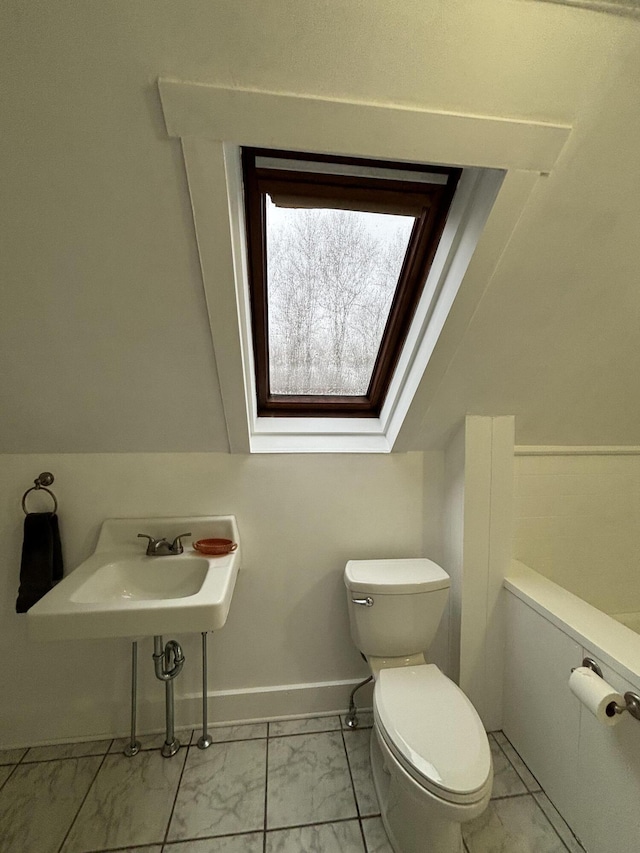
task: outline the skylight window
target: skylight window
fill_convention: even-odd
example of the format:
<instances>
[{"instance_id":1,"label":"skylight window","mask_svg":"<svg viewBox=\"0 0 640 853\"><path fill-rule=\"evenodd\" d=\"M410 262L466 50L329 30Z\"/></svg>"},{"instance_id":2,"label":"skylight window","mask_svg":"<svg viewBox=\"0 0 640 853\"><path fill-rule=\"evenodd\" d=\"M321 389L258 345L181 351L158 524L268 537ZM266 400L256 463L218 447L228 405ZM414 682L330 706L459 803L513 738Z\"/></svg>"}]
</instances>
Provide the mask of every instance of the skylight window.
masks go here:
<instances>
[{"instance_id":1,"label":"skylight window","mask_svg":"<svg viewBox=\"0 0 640 853\"><path fill-rule=\"evenodd\" d=\"M486 290L541 174L551 174L572 131L568 125L408 106L350 101L166 79L157 81L168 137L180 141L186 170L219 386L231 453L385 453L426 446L435 440L454 410L444 388L446 372L464 338L478 301ZM271 387L267 292L267 195L284 212L286 195L269 181L290 172L290 196L297 196L294 210L331 208L414 217L418 229L424 221L419 212L406 209L413 190L445 187L437 209L435 235L446 220L421 271L429 270L407 331L401 328L394 346L393 319L396 304L406 319L401 283L419 263L414 229L366 394L280 394ZM381 365L392 352L400 352L387 391L376 401ZM314 409L304 412L298 402L327 400L341 410L315 417ZM378 194L376 208L367 188L384 186L389 190L395 181L400 210L389 192ZM346 205L338 177L358 193ZM295 192L296 172L310 185L308 194ZM332 156L285 153L310 147ZM424 162L456 164L460 168L426 167ZM323 181L327 184L321 204L317 201ZM447 213L447 200L457 179L457 185ZM345 406L357 410L346 419Z\"/></svg>"},{"instance_id":2,"label":"skylight window","mask_svg":"<svg viewBox=\"0 0 640 853\"><path fill-rule=\"evenodd\" d=\"M378 417L438 244L461 170L453 168L431 167L249 149L242 150L249 260L250 296L258 416Z\"/></svg>"},{"instance_id":3,"label":"skylight window","mask_svg":"<svg viewBox=\"0 0 640 853\"><path fill-rule=\"evenodd\" d=\"M266 223L267 247L267 288L269 344L269 375L271 392L276 395L365 396L367 392L415 219L396 215L347 210L278 208L267 196Z\"/></svg>"}]
</instances>

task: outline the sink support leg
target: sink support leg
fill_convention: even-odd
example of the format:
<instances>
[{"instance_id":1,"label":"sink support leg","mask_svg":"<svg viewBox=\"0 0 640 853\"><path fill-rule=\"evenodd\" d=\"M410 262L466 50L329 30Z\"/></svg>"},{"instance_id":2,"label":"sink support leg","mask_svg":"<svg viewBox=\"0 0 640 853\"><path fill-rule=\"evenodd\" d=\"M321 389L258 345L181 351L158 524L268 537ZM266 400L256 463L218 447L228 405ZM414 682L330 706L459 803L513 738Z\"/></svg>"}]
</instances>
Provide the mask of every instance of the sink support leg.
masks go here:
<instances>
[{"instance_id":1,"label":"sink support leg","mask_svg":"<svg viewBox=\"0 0 640 853\"><path fill-rule=\"evenodd\" d=\"M181 648L177 641L169 640L164 648L162 636L156 635L154 639L154 651L153 658L156 677L165 682L166 735L165 742L161 750L162 757L170 757L176 754L180 747L180 741L175 737L174 724L174 700L173 681L181 671L185 659ZM173 666L170 665L173 658Z\"/></svg>"},{"instance_id":2,"label":"sink support leg","mask_svg":"<svg viewBox=\"0 0 640 853\"><path fill-rule=\"evenodd\" d=\"M137 697L137 641L133 641L132 646L131 671L131 725L130 742L124 750L124 755L128 757L134 757L139 751L141 746L139 741L136 738L136 719Z\"/></svg>"},{"instance_id":3,"label":"sink support leg","mask_svg":"<svg viewBox=\"0 0 640 853\"><path fill-rule=\"evenodd\" d=\"M171 757L176 754L180 747L180 741L175 737L174 726L174 699L173 680L165 682L166 729L166 736L165 741L161 749L161 753L163 757Z\"/></svg>"},{"instance_id":4,"label":"sink support leg","mask_svg":"<svg viewBox=\"0 0 640 853\"><path fill-rule=\"evenodd\" d=\"M207 677L207 632L202 632L202 709L203 715L202 734L197 743L198 749L206 749L213 743L212 739L208 732L207 727L208 708L207 707L208 696Z\"/></svg>"}]
</instances>

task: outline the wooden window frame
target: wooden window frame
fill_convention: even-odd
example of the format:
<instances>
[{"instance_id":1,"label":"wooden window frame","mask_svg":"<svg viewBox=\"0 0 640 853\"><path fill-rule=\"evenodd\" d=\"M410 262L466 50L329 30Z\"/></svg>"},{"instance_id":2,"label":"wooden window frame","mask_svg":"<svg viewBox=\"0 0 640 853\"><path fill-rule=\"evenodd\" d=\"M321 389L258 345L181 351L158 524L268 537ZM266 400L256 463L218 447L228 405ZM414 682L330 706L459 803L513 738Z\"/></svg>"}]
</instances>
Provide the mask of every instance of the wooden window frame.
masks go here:
<instances>
[{"instance_id":1,"label":"wooden window frame","mask_svg":"<svg viewBox=\"0 0 640 853\"><path fill-rule=\"evenodd\" d=\"M342 157L267 149L242 148L242 157L248 254L249 290L256 383L257 416L262 417L379 417L384 402L444 228L449 210L462 170L458 168ZM288 194L322 207L409 214L416 217L366 395L277 395L270 392L269 375L266 209L266 194ZM256 159L262 158L330 163L369 168L370 174L346 175L310 171L301 164L301 170L257 166ZM446 183L431 183L402 178L402 172L420 172L445 176ZM376 169L391 169L398 173L398 179L376 175Z\"/></svg>"}]
</instances>

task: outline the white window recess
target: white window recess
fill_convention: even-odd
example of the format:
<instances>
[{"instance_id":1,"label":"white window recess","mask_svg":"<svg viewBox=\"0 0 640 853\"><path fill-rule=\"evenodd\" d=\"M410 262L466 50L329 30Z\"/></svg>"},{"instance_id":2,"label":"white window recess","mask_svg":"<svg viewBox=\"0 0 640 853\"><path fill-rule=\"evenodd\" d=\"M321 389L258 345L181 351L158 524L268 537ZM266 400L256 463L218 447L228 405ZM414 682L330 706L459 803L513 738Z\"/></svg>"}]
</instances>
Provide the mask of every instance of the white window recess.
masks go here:
<instances>
[{"instance_id":1,"label":"white window recess","mask_svg":"<svg viewBox=\"0 0 640 853\"><path fill-rule=\"evenodd\" d=\"M169 136L181 139L231 452L390 452L462 285L474 296L461 309L461 317L445 343L453 354L464 332L464 312L469 313L484 291L539 175L550 172L571 130L567 126L376 105L160 80L159 89ZM249 307L240 146L303 151L410 162L460 166L464 168L440 243L382 410L378 418L276 418L257 416Z\"/></svg>"}]
</instances>

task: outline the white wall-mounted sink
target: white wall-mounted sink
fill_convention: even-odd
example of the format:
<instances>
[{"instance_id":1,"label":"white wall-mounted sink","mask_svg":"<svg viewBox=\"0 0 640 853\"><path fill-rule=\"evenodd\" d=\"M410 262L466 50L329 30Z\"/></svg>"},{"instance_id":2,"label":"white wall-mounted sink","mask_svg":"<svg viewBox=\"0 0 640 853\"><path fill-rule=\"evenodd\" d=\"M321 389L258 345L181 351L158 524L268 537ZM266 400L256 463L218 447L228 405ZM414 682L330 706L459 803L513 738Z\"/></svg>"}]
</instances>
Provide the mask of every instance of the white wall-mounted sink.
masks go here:
<instances>
[{"instance_id":1,"label":"white wall-mounted sink","mask_svg":"<svg viewBox=\"0 0 640 853\"><path fill-rule=\"evenodd\" d=\"M211 631L223 627L228 614L240 562L239 533L234 515L209 517L108 519L103 523L94 554L68 575L27 612L30 639L38 640L134 637L162 634ZM170 540L189 530L193 537L184 540L184 554L146 557L146 540L136 538L139 532ZM191 543L203 538L226 538L238 543L238 549L224 556L208 557L194 550Z\"/></svg>"}]
</instances>

